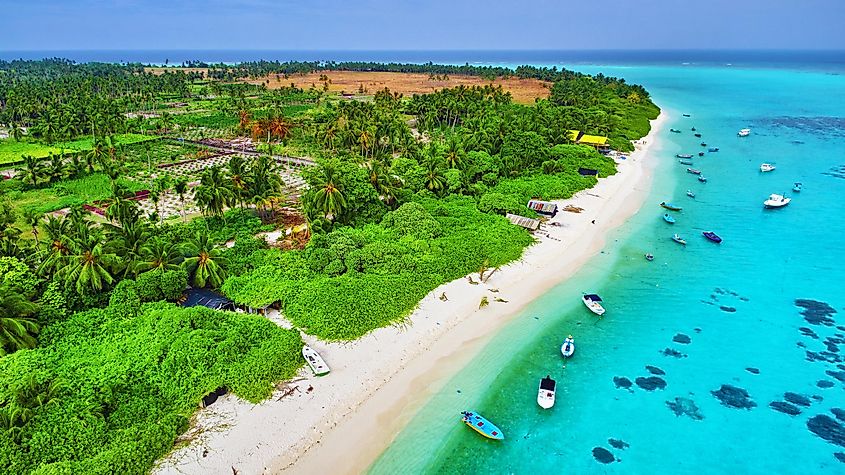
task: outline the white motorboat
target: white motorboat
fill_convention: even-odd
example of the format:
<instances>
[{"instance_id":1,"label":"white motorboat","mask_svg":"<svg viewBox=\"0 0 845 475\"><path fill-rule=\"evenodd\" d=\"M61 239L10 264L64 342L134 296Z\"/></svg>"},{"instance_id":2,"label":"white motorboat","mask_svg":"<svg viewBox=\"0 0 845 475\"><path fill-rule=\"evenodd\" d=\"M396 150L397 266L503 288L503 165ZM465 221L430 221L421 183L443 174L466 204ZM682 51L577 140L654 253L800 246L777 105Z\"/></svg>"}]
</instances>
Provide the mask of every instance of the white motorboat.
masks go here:
<instances>
[{"instance_id":1,"label":"white motorboat","mask_svg":"<svg viewBox=\"0 0 845 475\"><path fill-rule=\"evenodd\" d=\"M762 163L760 167L761 172L769 172L775 170L776 168L775 166L768 163Z\"/></svg>"},{"instance_id":2,"label":"white motorboat","mask_svg":"<svg viewBox=\"0 0 845 475\"><path fill-rule=\"evenodd\" d=\"M750 129L746 128L744 128L739 131L737 135L740 137L746 137L750 135L751 131Z\"/></svg>"},{"instance_id":3,"label":"white motorboat","mask_svg":"<svg viewBox=\"0 0 845 475\"><path fill-rule=\"evenodd\" d=\"M605 308L601 305L602 299L598 295L594 294L585 294L582 298L583 302L588 309L595 314L601 316L605 313Z\"/></svg>"},{"instance_id":4,"label":"white motorboat","mask_svg":"<svg viewBox=\"0 0 845 475\"><path fill-rule=\"evenodd\" d=\"M556 382L548 376L541 380L538 391L537 402L539 406L545 409L548 409L554 406L555 400L555 394Z\"/></svg>"},{"instance_id":5,"label":"white motorboat","mask_svg":"<svg viewBox=\"0 0 845 475\"><path fill-rule=\"evenodd\" d=\"M327 374L331 371L329 367L318 352L306 344L302 349L302 354L310 368L311 368L315 375L320 376Z\"/></svg>"},{"instance_id":6,"label":"white motorboat","mask_svg":"<svg viewBox=\"0 0 845 475\"><path fill-rule=\"evenodd\" d=\"M568 358L574 355L575 347L574 338L570 334L565 340L561 347L561 353L564 358Z\"/></svg>"},{"instance_id":7,"label":"white motorboat","mask_svg":"<svg viewBox=\"0 0 845 475\"><path fill-rule=\"evenodd\" d=\"M769 198L763 202L765 208L779 208L783 207L787 205L791 202L791 198L787 198L780 194L771 194Z\"/></svg>"}]
</instances>

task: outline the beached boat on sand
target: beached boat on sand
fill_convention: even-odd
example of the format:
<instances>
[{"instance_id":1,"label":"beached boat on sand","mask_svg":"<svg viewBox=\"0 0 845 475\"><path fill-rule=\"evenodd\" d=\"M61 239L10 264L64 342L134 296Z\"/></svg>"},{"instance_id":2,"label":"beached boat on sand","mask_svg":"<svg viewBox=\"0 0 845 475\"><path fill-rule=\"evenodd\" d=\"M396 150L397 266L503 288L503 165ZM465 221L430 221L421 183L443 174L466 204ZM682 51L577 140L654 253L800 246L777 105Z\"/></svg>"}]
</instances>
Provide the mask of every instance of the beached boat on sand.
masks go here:
<instances>
[{"instance_id":1,"label":"beached boat on sand","mask_svg":"<svg viewBox=\"0 0 845 475\"><path fill-rule=\"evenodd\" d=\"M673 235L672 239L673 241L682 245L686 245L688 243L677 233Z\"/></svg>"},{"instance_id":2,"label":"beached boat on sand","mask_svg":"<svg viewBox=\"0 0 845 475\"><path fill-rule=\"evenodd\" d=\"M762 163L760 167L760 171L763 172L770 172L776 169L776 167L775 166L768 163Z\"/></svg>"},{"instance_id":3,"label":"beached boat on sand","mask_svg":"<svg viewBox=\"0 0 845 475\"><path fill-rule=\"evenodd\" d=\"M674 211L681 211L682 209L683 208L670 204L672 203L666 203L665 201L660 203L660 206L666 209L668 209Z\"/></svg>"},{"instance_id":4,"label":"beached boat on sand","mask_svg":"<svg viewBox=\"0 0 845 475\"><path fill-rule=\"evenodd\" d=\"M720 237L715 233L711 231L704 231L706 232L702 232L703 236L709 240L716 243L720 243L722 242L722 238Z\"/></svg>"},{"instance_id":5,"label":"beached boat on sand","mask_svg":"<svg viewBox=\"0 0 845 475\"><path fill-rule=\"evenodd\" d=\"M768 209L780 208L786 206L791 202L791 198L787 198L780 194L771 194L769 198L764 201L764 207Z\"/></svg>"},{"instance_id":6,"label":"beached boat on sand","mask_svg":"<svg viewBox=\"0 0 845 475\"><path fill-rule=\"evenodd\" d=\"M310 368L311 368L315 375L320 376L330 373L330 368L316 350L307 345L302 347L302 354Z\"/></svg>"},{"instance_id":7,"label":"beached boat on sand","mask_svg":"<svg viewBox=\"0 0 845 475\"><path fill-rule=\"evenodd\" d=\"M746 128L744 128L739 131L737 135L740 137L746 137L750 135L751 131L750 129Z\"/></svg>"},{"instance_id":8,"label":"beached boat on sand","mask_svg":"<svg viewBox=\"0 0 845 475\"><path fill-rule=\"evenodd\" d=\"M570 335L564 340L564 341L561 347L561 353L564 358L569 358L574 354L575 348L574 338Z\"/></svg>"},{"instance_id":9,"label":"beached boat on sand","mask_svg":"<svg viewBox=\"0 0 845 475\"><path fill-rule=\"evenodd\" d=\"M582 297L582 301L589 310L595 314L601 316L605 313L605 308L601 305L602 299L598 295L594 294L586 294Z\"/></svg>"},{"instance_id":10,"label":"beached boat on sand","mask_svg":"<svg viewBox=\"0 0 845 475\"><path fill-rule=\"evenodd\" d=\"M538 391L537 402L539 406L545 409L549 409L554 406L555 400L555 394L556 382L549 375L541 380Z\"/></svg>"},{"instance_id":11,"label":"beached boat on sand","mask_svg":"<svg viewBox=\"0 0 845 475\"><path fill-rule=\"evenodd\" d=\"M469 411L465 411L461 413L462 415L462 421L468 426L483 436L491 439L500 440L504 440L504 435L501 430L488 420L479 414Z\"/></svg>"}]
</instances>

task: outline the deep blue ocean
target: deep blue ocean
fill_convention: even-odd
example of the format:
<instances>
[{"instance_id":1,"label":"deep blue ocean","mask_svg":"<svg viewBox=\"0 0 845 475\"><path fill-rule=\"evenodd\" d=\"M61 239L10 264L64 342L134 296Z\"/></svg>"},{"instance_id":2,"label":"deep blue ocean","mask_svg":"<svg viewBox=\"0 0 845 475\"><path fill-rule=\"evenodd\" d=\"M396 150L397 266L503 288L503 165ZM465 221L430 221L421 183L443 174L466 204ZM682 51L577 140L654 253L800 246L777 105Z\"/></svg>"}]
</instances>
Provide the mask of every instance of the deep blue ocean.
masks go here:
<instances>
[{"instance_id":1,"label":"deep blue ocean","mask_svg":"<svg viewBox=\"0 0 845 475\"><path fill-rule=\"evenodd\" d=\"M600 72L643 84L670 119L649 159L657 162L653 188L642 210L610 236L607 247L571 279L550 291L523 311L419 411L371 468L375 474L416 473L588 473L697 474L845 472L845 347L845 122L845 55L840 52L705 52L701 51L599 52L460 52L77 51L73 52L0 52L0 58L65 56L78 61L178 62L197 59L210 62L267 59L292 60L356 60L562 66L590 73ZM496 423L506 434L505 441L487 441L460 423L459 412L473 408ZM535 401L539 380L548 374L558 381L557 405L551 410L540 410ZM601 320L591 315L579 301L585 291L601 294L609 311ZM691 153L709 183L699 183L674 156L678 153ZM763 210L762 202L772 193L783 193L794 200L786 209ZM673 226L663 222L659 203L665 200L684 207ZM566 334L573 334L579 348L565 366L558 349ZM700 232L712 229L725 239L718 245L705 240ZM684 248L669 239L676 231L690 243ZM759 167L764 161L776 165L776 171L761 174ZM737 130L751 127L751 137L738 138ZM804 183L801 193L792 192L793 182ZM708 154L700 141L721 151ZM655 255L653 263L642 258L647 251ZM703 136L693 137L692 126Z\"/></svg>"}]
</instances>

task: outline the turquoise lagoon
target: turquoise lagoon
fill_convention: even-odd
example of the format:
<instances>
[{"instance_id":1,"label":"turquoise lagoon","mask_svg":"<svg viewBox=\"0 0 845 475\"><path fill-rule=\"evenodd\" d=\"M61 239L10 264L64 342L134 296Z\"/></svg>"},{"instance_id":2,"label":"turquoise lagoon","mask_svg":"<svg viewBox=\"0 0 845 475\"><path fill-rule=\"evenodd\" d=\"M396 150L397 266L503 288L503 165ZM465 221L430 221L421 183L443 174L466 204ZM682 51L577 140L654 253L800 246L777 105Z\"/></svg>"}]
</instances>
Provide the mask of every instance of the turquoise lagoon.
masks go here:
<instances>
[{"instance_id":1,"label":"turquoise lagoon","mask_svg":"<svg viewBox=\"0 0 845 475\"><path fill-rule=\"evenodd\" d=\"M646 86L670 118L650 159L657 161L653 190L640 212L610 235L607 247L576 275L535 301L486 345L479 355L449 381L414 417L370 469L372 473L788 473L845 472L845 442L844 413L830 410L845 407L845 357L839 357L845 334L845 75L808 70L641 66L578 66L581 71L621 76ZM507 438L501 442L485 440L459 423L460 410L475 409L502 428ZM540 410L535 401L539 380L548 374L558 381L557 405L551 410ZM609 312L597 320L579 303L582 291L602 294ZM701 184L673 156L689 152L710 182ZM666 200L684 207L674 226L663 222L659 203ZM794 199L787 208L766 211L761 204L772 193L784 193ZM558 348L569 333L575 335L578 351L565 367ZM712 229L725 239L721 246L705 240L700 232ZM690 242L685 248L669 240L676 231ZM776 165L776 171L761 174L759 167L764 161ZM738 129L752 127L751 137L737 138ZM803 182L801 193L791 191L794 182ZM721 151L708 154L700 141ZM652 263L643 258L645 251L656 255ZM694 137L690 127L696 127L703 138Z\"/></svg>"}]
</instances>

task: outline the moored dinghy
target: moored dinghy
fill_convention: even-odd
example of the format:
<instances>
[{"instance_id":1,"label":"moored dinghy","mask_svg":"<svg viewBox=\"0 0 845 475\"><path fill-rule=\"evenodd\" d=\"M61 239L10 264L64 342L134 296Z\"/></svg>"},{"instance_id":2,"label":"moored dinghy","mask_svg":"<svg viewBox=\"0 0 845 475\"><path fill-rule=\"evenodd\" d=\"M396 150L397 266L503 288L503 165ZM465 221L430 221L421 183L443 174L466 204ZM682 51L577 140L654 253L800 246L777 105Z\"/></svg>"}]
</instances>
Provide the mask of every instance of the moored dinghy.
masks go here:
<instances>
[{"instance_id":1,"label":"moored dinghy","mask_svg":"<svg viewBox=\"0 0 845 475\"><path fill-rule=\"evenodd\" d=\"M707 183L707 178L703 176L698 176L698 181L699 181L703 183Z\"/></svg>"},{"instance_id":2,"label":"moored dinghy","mask_svg":"<svg viewBox=\"0 0 845 475\"><path fill-rule=\"evenodd\" d=\"M561 347L561 353L564 358L569 358L574 354L575 348L574 338L569 334L563 343Z\"/></svg>"},{"instance_id":3,"label":"moored dinghy","mask_svg":"<svg viewBox=\"0 0 845 475\"><path fill-rule=\"evenodd\" d=\"M469 411L465 411L461 413L462 415L462 421L468 426L483 436L492 439L499 440L503 440L504 436L501 430L488 420L479 414Z\"/></svg>"},{"instance_id":4,"label":"moored dinghy","mask_svg":"<svg viewBox=\"0 0 845 475\"><path fill-rule=\"evenodd\" d=\"M760 171L763 172L770 172L776 169L777 168L773 165L768 163L762 163L760 167Z\"/></svg>"},{"instance_id":5,"label":"moored dinghy","mask_svg":"<svg viewBox=\"0 0 845 475\"><path fill-rule=\"evenodd\" d=\"M310 368L311 368L315 375L320 376L330 373L330 369L319 353L308 345L302 347L302 354Z\"/></svg>"},{"instance_id":6,"label":"moored dinghy","mask_svg":"<svg viewBox=\"0 0 845 475\"><path fill-rule=\"evenodd\" d=\"M691 154L676 154L676 157L679 158L684 159L688 159L693 158L693 155Z\"/></svg>"},{"instance_id":7,"label":"moored dinghy","mask_svg":"<svg viewBox=\"0 0 845 475\"><path fill-rule=\"evenodd\" d=\"M645 255L645 259L650 262L654 260L654 255L650 253L646 253Z\"/></svg>"},{"instance_id":8,"label":"moored dinghy","mask_svg":"<svg viewBox=\"0 0 845 475\"><path fill-rule=\"evenodd\" d=\"M683 239L680 235L676 233L676 234L673 235L672 239L673 241L682 245L686 245L687 243L687 241Z\"/></svg>"},{"instance_id":9,"label":"moored dinghy","mask_svg":"<svg viewBox=\"0 0 845 475\"><path fill-rule=\"evenodd\" d=\"M672 128L671 127L670 132L675 133L681 133L681 130Z\"/></svg>"},{"instance_id":10,"label":"moored dinghy","mask_svg":"<svg viewBox=\"0 0 845 475\"><path fill-rule=\"evenodd\" d=\"M746 128L744 128L739 131L737 135L740 137L746 137L750 135L751 131L750 129Z\"/></svg>"},{"instance_id":11,"label":"moored dinghy","mask_svg":"<svg viewBox=\"0 0 845 475\"><path fill-rule=\"evenodd\" d=\"M711 231L704 231L706 232L702 232L703 236L709 240L716 243L720 243L722 242L722 238L720 237L715 233Z\"/></svg>"},{"instance_id":12,"label":"moored dinghy","mask_svg":"<svg viewBox=\"0 0 845 475\"><path fill-rule=\"evenodd\" d=\"M665 221L670 224L674 224L676 222L675 218L670 215L667 213L666 212L663 216L664 221Z\"/></svg>"},{"instance_id":13,"label":"moored dinghy","mask_svg":"<svg viewBox=\"0 0 845 475\"><path fill-rule=\"evenodd\" d=\"M555 394L556 382L549 375L541 380L538 391L537 402L539 406L545 409L549 409L554 406L555 400Z\"/></svg>"},{"instance_id":14,"label":"moored dinghy","mask_svg":"<svg viewBox=\"0 0 845 475\"><path fill-rule=\"evenodd\" d=\"M695 198L695 194L690 190L687 190L686 195L691 198Z\"/></svg>"},{"instance_id":15,"label":"moored dinghy","mask_svg":"<svg viewBox=\"0 0 845 475\"><path fill-rule=\"evenodd\" d=\"M786 206L791 202L791 198L787 198L780 194L771 194L769 198L764 201L764 207L768 209L780 208Z\"/></svg>"},{"instance_id":16,"label":"moored dinghy","mask_svg":"<svg viewBox=\"0 0 845 475\"><path fill-rule=\"evenodd\" d=\"M800 192L802 189L802 183L800 182L795 182L793 188L792 188L794 192Z\"/></svg>"},{"instance_id":17,"label":"moored dinghy","mask_svg":"<svg viewBox=\"0 0 845 475\"><path fill-rule=\"evenodd\" d=\"M660 203L660 206L666 209L668 209L674 211L680 211L683 209L670 203L666 203L665 201Z\"/></svg>"},{"instance_id":18,"label":"moored dinghy","mask_svg":"<svg viewBox=\"0 0 845 475\"><path fill-rule=\"evenodd\" d=\"M595 314L601 316L605 313L605 308L601 305L602 299L598 295L594 294L586 294L582 297L582 301L589 310Z\"/></svg>"},{"instance_id":19,"label":"moored dinghy","mask_svg":"<svg viewBox=\"0 0 845 475\"><path fill-rule=\"evenodd\" d=\"M701 175L701 170L691 168L687 168L687 170L686 171L691 174L697 175Z\"/></svg>"}]
</instances>

